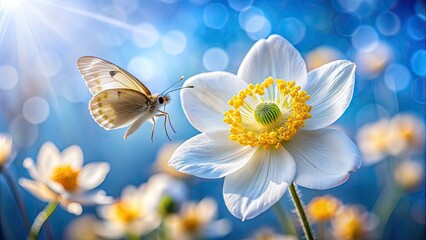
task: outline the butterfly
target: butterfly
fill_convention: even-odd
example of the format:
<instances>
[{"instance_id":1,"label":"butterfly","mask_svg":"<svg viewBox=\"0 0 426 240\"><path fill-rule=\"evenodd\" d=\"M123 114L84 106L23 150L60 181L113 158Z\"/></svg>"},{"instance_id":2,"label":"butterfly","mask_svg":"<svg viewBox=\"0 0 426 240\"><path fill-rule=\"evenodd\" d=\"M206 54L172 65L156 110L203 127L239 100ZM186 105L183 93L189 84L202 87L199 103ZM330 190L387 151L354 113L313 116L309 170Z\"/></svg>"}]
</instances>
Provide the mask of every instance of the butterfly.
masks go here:
<instances>
[{"instance_id":1,"label":"butterfly","mask_svg":"<svg viewBox=\"0 0 426 240\"><path fill-rule=\"evenodd\" d=\"M135 77L125 70L118 66L110 62L97 57L89 56L84 56L77 59L77 66L85 82L93 96L89 103L89 107L90 113L95 121L106 130L117 129L129 126L123 138L126 139L131 135L143 124L148 121L152 122L151 142L153 141L154 131L157 118L164 117L164 128L169 141L170 139L166 126L168 122L172 130L176 133L172 125L169 114L165 110L165 106L171 101L167 94L171 92L185 88L193 88L193 85L167 91L184 78L182 77L160 94L152 94L150 90L141 82ZM163 105L163 110L160 109Z\"/></svg>"}]
</instances>

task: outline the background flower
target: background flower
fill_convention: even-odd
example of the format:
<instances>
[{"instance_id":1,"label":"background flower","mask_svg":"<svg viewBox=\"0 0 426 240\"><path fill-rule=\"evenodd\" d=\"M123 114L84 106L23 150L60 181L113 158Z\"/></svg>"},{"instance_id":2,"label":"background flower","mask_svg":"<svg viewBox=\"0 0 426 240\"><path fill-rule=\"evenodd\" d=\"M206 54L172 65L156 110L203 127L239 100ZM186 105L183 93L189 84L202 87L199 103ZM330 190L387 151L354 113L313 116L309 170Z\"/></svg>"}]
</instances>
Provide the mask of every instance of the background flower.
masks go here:
<instances>
[{"instance_id":1,"label":"background flower","mask_svg":"<svg viewBox=\"0 0 426 240\"><path fill-rule=\"evenodd\" d=\"M165 220L166 227L168 235L167 237L178 240L203 239L216 238L224 236L230 232L231 228L230 223L226 219L215 220L217 212L217 204L212 198L205 198L198 203L188 202L184 205L179 213L168 216Z\"/></svg>"},{"instance_id":2,"label":"background flower","mask_svg":"<svg viewBox=\"0 0 426 240\"><path fill-rule=\"evenodd\" d=\"M127 236L140 237L145 235L152 231L159 226L160 222L157 209L152 207L151 200L152 196L149 195L145 184L143 184L137 188L133 186L129 186L125 187L119 199L111 205L99 207L98 211L100 216L104 219L103 223L99 225L98 235L110 239L120 239Z\"/></svg>"},{"instance_id":3,"label":"background flower","mask_svg":"<svg viewBox=\"0 0 426 240\"><path fill-rule=\"evenodd\" d=\"M12 138L8 135L0 134L0 169L6 165L12 154L13 142Z\"/></svg>"},{"instance_id":4,"label":"background flower","mask_svg":"<svg viewBox=\"0 0 426 240\"><path fill-rule=\"evenodd\" d=\"M88 192L101 184L109 171L109 164L105 163L90 163L83 166L83 153L79 146L74 145L67 148L61 153L53 143L47 142L40 149L37 159L37 164L30 158L25 159L24 164L33 180L23 178L19 179L19 183L31 193L43 201L58 202L68 211L78 215L82 213L82 208L81 204L105 204L110 203L112 199L106 196L104 191L99 191L89 194Z\"/></svg>"}]
</instances>

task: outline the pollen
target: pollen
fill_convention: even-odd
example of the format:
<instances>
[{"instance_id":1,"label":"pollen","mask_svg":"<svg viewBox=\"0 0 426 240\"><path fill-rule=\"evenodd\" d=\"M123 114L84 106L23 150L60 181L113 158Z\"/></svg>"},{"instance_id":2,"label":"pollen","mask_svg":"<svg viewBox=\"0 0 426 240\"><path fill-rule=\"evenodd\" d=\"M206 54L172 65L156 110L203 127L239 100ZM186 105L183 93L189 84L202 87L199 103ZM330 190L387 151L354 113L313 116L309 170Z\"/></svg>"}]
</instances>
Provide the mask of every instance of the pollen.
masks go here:
<instances>
[{"instance_id":1,"label":"pollen","mask_svg":"<svg viewBox=\"0 0 426 240\"><path fill-rule=\"evenodd\" d=\"M61 184L66 191L74 191L78 189L78 177L80 173L80 171L79 170L75 170L69 165L62 165L55 168L51 176L51 180L60 184Z\"/></svg>"},{"instance_id":2,"label":"pollen","mask_svg":"<svg viewBox=\"0 0 426 240\"><path fill-rule=\"evenodd\" d=\"M118 221L126 223L129 223L141 217L141 207L139 204L135 204L131 202L123 201L119 201L115 203L114 203L112 207L113 207L114 215Z\"/></svg>"},{"instance_id":3,"label":"pollen","mask_svg":"<svg viewBox=\"0 0 426 240\"><path fill-rule=\"evenodd\" d=\"M261 147L265 149L276 148L280 148L282 142L290 140L300 128L304 126L306 119L311 118L310 110L313 108L306 103L310 97L304 90L293 81L285 81L281 79L274 80L272 77L268 77L260 84L249 84L247 88L242 90L231 98L228 103L232 108L224 113L224 122L230 126L230 132L229 139L235 141L244 146Z\"/></svg>"}]
</instances>

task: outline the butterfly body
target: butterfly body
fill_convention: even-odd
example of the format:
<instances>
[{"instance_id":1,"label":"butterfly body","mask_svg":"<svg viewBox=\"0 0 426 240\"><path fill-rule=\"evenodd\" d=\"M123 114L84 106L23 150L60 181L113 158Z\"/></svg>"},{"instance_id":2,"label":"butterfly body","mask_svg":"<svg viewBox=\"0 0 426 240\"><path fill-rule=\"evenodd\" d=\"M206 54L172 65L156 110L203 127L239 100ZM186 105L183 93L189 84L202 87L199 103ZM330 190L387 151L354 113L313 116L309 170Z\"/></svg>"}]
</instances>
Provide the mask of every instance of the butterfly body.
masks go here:
<instances>
[{"instance_id":1,"label":"butterfly body","mask_svg":"<svg viewBox=\"0 0 426 240\"><path fill-rule=\"evenodd\" d=\"M152 140L157 117L164 117L164 126L168 137L166 126L167 118L171 127L174 131L168 113L164 112L160 108L165 106L169 101L169 97L158 94L152 94L146 86L125 70L112 63L96 57L85 56L78 59L77 65L89 89L93 96L89 103L89 109L92 116L95 121L106 130L118 129L129 126L124 136L125 140L138 129L143 124L150 120L153 124L151 138Z\"/></svg>"}]
</instances>

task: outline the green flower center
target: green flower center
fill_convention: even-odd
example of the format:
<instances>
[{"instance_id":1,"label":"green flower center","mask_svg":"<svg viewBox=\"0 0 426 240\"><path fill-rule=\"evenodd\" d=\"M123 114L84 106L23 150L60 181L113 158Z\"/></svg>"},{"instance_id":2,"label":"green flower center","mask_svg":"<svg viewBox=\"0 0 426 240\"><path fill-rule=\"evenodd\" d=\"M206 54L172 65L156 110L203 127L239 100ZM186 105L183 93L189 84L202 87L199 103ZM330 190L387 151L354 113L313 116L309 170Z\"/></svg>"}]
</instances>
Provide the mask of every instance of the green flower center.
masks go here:
<instances>
[{"instance_id":1,"label":"green flower center","mask_svg":"<svg viewBox=\"0 0 426 240\"><path fill-rule=\"evenodd\" d=\"M256 121L264 126L270 125L278 121L280 118L282 114L279 107L275 103L271 102L262 102L256 106L255 111L254 109L254 114Z\"/></svg>"}]
</instances>

